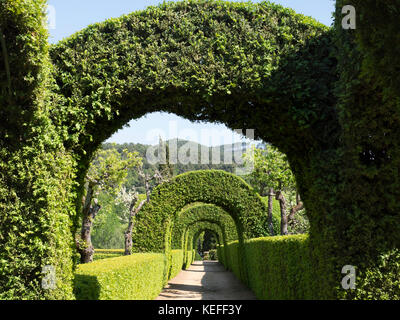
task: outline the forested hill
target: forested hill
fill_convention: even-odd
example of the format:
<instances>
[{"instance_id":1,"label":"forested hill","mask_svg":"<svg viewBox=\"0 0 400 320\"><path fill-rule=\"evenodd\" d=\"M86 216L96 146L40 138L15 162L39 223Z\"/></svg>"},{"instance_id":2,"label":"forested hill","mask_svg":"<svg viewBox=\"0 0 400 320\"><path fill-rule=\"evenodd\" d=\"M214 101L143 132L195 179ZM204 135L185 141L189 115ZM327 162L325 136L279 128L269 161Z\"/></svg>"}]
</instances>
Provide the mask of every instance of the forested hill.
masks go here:
<instances>
[{"instance_id":1,"label":"forested hill","mask_svg":"<svg viewBox=\"0 0 400 320\"><path fill-rule=\"evenodd\" d=\"M185 140L176 139L167 141L169 146L171 155L177 154L176 150L182 150L181 148L188 145L190 142L190 149L198 151L198 159L197 163L190 163L186 164L178 163L173 165L174 175L177 175L188 171L199 170L216 169L234 173L235 169L238 165L234 156L234 150L244 150L244 145L241 143L222 145L214 147L209 147L193 142ZM105 149L115 148L120 152L125 149L131 152L135 151L138 152L143 159L143 168L146 173L152 174L158 168L157 164L153 165L149 163L146 158L147 150L152 147L151 145L128 143L121 144L109 143L104 143L102 147ZM139 176L136 170L132 169L128 175L128 180L125 187L129 188L135 186L140 194L145 192L143 180ZM224 155L227 150L232 150L232 164L224 164ZM204 158L204 154L208 154L210 161L206 164L201 164L201 157L203 153L203 160ZM215 164L217 159L218 151L219 153L220 164ZM213 154L214 156L214 161L211 161ZM156 151L154 155L158 155ZM187 154L189 157L189 150Z\"/></svg>"}]
</instances>

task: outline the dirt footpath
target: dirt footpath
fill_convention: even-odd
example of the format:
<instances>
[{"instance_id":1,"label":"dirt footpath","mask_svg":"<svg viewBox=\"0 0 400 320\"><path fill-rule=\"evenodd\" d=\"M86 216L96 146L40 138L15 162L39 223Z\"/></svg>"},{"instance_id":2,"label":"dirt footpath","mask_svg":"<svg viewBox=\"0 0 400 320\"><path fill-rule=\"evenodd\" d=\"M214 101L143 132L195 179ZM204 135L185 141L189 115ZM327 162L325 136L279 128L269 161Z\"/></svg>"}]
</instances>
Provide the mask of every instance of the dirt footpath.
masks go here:
<instances>
[{"instance_id":1,"label":"dirt footpath","mask_svg":"<svg viewBox=\"0 0 400 320\"><path fill-rule=\"evenodd\" d=\"M168 284L156 299L157 300L244 300L256 300L256 296L236 278L233 273L226 271L224 267L217 261L196 261L186 270L182 270L174 279L170 280Z\"/></svg>"}]
</instances>

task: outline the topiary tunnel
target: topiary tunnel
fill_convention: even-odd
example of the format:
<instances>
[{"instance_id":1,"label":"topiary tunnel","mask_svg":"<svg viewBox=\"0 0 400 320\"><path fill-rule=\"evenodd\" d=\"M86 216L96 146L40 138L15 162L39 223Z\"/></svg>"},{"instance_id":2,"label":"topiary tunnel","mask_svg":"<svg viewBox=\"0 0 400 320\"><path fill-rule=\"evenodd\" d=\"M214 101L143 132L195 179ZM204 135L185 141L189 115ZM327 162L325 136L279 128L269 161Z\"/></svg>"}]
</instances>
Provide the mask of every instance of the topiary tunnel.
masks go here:
<instances>
[{"instance_id":1,"label":"topiary tunnel","mask_svg":"<svg viewBox=\"0 0 400 320\"><path fill-rule=\"evenodd\" d=\"M184 236L188 225L198 221L205 220L218 223L223 229L224 237L227 241L233 241L239 239L236 225L232 217L225 211L219 207L211 204L197 203L196 204L190 205L182 210L173 224L172 239L172 249L179 249L184 248Z\"/></svg>"},{"instance_id":2,"label":"topiary tunnel","mask_svg":"<svg viewBox=\"0 0 400 320\"><path fill-rule=\"evenodd\" d=\"M196 244L199 237L202 232L206 231L210 231L215 234L218 242L219 254L220 255L218 259L221 261L225 261L228 259L237 259L237 265L238 267L237 274L241 277L242 281L246 283L248 278L246 263L244 256L244 251L242 246L238 246L238 252L240 252L241 256L231 256L229 252L226 250L228 242L224 233L223 228L218 222L214 222L205 220L202 220L188 225L185 234L185 247L188 254L192 250L196 248ZM190 256L187 254L184 260L184 269L190 265Z\"/></svg>"},{"instance_id":3,"label":"topiary tunnel","mask_svg":"<svg viewBox=\"0 0 400 320\"><path fill-rule=\"evenodd\" d=\"M270 142L287 154L310 220L310 247L315 277L321 277L314 294L318 298L350 298L389 295L398 288L390 279L386 279L385 265L396 266L393 259L400 245L400 194L398 169L400 165L400 134L398 57L398 12L395 6L370 0L354 0L360 20L356 30L344 30L341 26L341 10L346 1L337 0L336 25L330 29L291 10L269 3L233 3L217 1L189 1L165 4L93 25L50 48L43 14L46 0L0 1L1 37L7 41L1 46L0 81L0 133L0 213L0 298L38 298L61 299L72 298L72 280L75 250L73 241L85 174L94 152L101 143L129 121L155 111L171 112L188 119L224 123L230 128L255 129L255 138ZM344 290L340 287L342 266L349 264L357 267L358 290ZM45 290L40 287L42 266L51 264L57 269L57 290ZM156 208L162 198L173 197L178 203L167 202L166 213L173 214L187 203L172 194L162 196L163 186L156 191L152 206ZM185 200L209 202L213 193L193 184L194 190L207 192L202 197L186 188L181 190ZM167 249L160 229L155 229L154 245L138 241L138 248ZM246 237L262 234L249 222L249 228L241 230ZM221 206L230 213L234 202L220 196ZM382 293L374 288L383 283L386 291ZM157 226L172 228L165 219ZM247 189L229 177L240 188L239 193ZM175 184L189 177L183 176L176 180Z\"/></svg>"},{"instance_id":4,"label":"topiary tunnel","mask_svg":"<svg viewBox=\"0 0 400 320\"><path fill-rule=\"evenodd\" d=\"M170 252L172 235L176 221L182 221L182 209L193 203L199 202L212 204L221 208L230 214L237 228L237 235L239 239L248 239L270 234L268 232L266 207L260 196L242 179L232 174L218 170L209 170L203 171L199 170L181 174L170 181L159 186L153 190L151 201L143 207L141 211L135 216L133 235L133 249L139 252L149 251L154 252Z\"/></svg>"},{"instance_id":5,"label":"topiary tunnel","mask_svg":"<svg viewBox=\"0 0 400 320\"><path fill-rule=\"evenodd\" d=\"M201 233L208 230L215 234L219 245L227 244L226 236L223 232L223 228L217 223L209 221L204 220L200 221L188 225L185 234L185 247L187 252L189 252L196 248L196 243ZM185 268L191 266L187 262L187 256L185 261L186 263Z\"/></svg>"},{"instance_id":6,"label":"topiary tunnel","mask_svg":"<svg viewBox=\"0 0 400 320\"><path fill-rule=\"evenodd\" d=\"M221 248L226 248L227 243L239 239L237 227L233 218L224 210L217 206L211 204L197 203L188 206L182 210L174 221L172 230L172 248L184 248L184 266L185 268L189 266L191 252L195 246L195 242L202 231L209 230L214 232L217 236L219 244L224 246ZM243 275L246 276L246 263L243 259L241 262L241 267L243 271ZM223 255L222 259L226 259L226 254L224 249L222 249L220 254ZM243 235L240 239L242 250L243 242ZM241 256L244 257L244 253L243 251Z\"/></svg>"}]
</instances>

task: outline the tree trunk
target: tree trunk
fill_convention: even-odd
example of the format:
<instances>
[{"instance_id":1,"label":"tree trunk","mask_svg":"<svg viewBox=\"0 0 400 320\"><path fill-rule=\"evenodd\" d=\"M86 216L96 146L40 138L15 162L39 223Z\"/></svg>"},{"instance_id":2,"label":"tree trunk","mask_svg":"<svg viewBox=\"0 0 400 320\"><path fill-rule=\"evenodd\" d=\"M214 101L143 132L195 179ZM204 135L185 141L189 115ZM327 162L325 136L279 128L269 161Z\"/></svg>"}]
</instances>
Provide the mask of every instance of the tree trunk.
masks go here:
<instances>
[{"instance_id":1,"label":"tree trunk","mask_svg":"<svg viewBox=\"0 0 400 320\"><path fill-rule=\"evenodd\" d=\"M130 210L128 227L124 234L125 240L125 250L124 254L127 255L131 255L132 251L132 247L133 243L132 238L133 224L133 220L134 216L138 213L146 202L145 200L140 203L138 207L134 210L134 206L138 200L134 200L136 201L133 201L130 207Z\"/></svg>"},{"instance_id":2,"label":"tree trunk","mask_svg":"<svg viewBox=\"0 0 400 320\"><path fill-rule=\"evenodd\" d=\"M82 264L92 262L93 260L94 248L91 241L91 233L94 219L97 214L102 207L97 203L97 199L93 199L93 186L89 185L86 197L85 196L84 202L81 233L80 236L80 241L77 241L77 247L81 257L80 261ZM94 203L92 205L92 198Z\"/></svg>"},{"instance_id":3,"label":"tree trunk","mask_svg":"<svg viewBox=\"0 0 400 320\"><path fill-rule=\"evenodd\" d=\"M286 211L286 200L282 192L281 191L277 191L276 194L276 200L279 200L280 204L281 218L281 235L287 235L288 233L288 221Z\"/></svg>"},{"instance_id":4,"label":"tree trunk","mask_svg":"<svg viewBox=\"0 0 400 320\"><path fill-rule=\"evenodd\" d=\"M273 200L274 192L273 188L271 188L269 189L268 200L268 222L270 234L272 236L274 235L273 222Z\"/></svg>"},{"instance_id":5,"label":"tree trunk","mask_svg":"<svg viewBox=\"0 0 400 320\"><path fill-rule=\"evenodd\" d=\"M303 209L304 207L303 203L300 198L299 193L296 193L296 206L295 206L291 208L288 220L290 221L294 220L295 214L299 211Z\"/></svg>"}]
</instances>

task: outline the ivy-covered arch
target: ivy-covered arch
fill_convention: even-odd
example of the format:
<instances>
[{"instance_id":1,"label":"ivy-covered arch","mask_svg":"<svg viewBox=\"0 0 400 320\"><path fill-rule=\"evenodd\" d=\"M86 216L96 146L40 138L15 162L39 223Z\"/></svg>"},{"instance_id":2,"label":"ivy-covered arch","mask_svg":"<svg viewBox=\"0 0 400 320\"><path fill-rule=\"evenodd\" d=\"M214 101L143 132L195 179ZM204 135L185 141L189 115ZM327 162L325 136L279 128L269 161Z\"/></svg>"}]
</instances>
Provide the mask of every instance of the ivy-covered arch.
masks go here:
<instances>
[{"instance_id":1,"label":"ivy-covered arch","mask_svg":"<svg viewBox=\"0 0 400 320\"><path fill-rule=\"evenodd\" d=\"M68 132L66 143L71 149L90 158L91 154L100 144L128 122L155 111L171 112L191 120L202 120L225 123L230 128L256 128L256 137L278 145L286 151L294 149L306 151L318 137L313 134L310 125L305 125L306 119L314 118L332 103L329 88L333 85L335 61L329 59L329 45L331 36L328 28L312 19L278 5L268 3L256 4L213 1L187 1L165 4L93 25L60 42L51 48L50 54L56 70L58 109L53 114L56 121ZM265 126L270 123L285 123L285 126ZM300 138L303 143L294 145ZM254 116L249 116L249 108Z\"/></svg>"}]
</instances>

